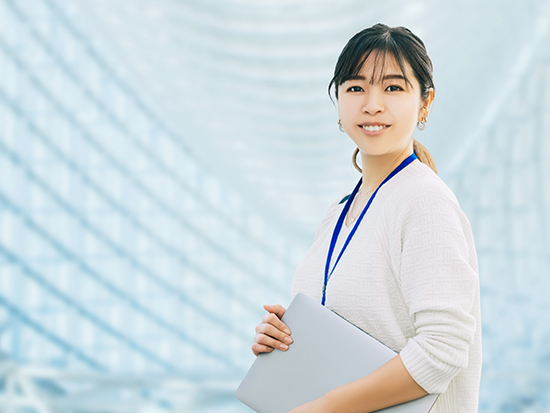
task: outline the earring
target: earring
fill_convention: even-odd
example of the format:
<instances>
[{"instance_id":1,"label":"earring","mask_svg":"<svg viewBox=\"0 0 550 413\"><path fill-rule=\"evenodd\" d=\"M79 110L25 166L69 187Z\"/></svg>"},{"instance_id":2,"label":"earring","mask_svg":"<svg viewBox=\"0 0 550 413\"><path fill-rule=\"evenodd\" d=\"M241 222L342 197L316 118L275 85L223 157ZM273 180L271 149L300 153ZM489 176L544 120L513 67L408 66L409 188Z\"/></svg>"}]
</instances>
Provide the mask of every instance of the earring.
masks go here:
<instances>
[{"instance_id":1,"label":"earring","mask_svg":"<svg viewBox=\"0 0 550 413\"><path fill-rule=\"evenodd\" d=\"M419 121L417 123L417 128L419 131L423 131L425 129L427 121L428 109L425 105L421 108L426 111L426 115Z\"/></svg>"},{"instance_id":2,"label":"earring","mask_svg":"<svg viewBox=\"0 0 550 413\"><path fill-rule=\"evenodd\" d=\"M341 120L339 118L338 123L339 130L343 133L345 133L345 131L342 124Z\"/></svg>"}]
</instances>

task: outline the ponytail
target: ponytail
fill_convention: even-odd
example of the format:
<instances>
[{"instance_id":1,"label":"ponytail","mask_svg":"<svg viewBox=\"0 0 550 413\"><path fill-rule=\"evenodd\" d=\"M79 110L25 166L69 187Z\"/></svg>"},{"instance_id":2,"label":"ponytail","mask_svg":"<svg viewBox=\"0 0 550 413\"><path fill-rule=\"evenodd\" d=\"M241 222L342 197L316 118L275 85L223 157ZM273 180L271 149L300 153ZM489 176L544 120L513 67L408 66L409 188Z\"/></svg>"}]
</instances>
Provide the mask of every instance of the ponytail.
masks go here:
<instances>
[{"instance_id":1,"label":"ponytail","mask_svg":"<svg viewBox=\"0 0 550 413\"><path fill-rule=\"evenodd\" d=\"M427 149L415 139L413 137L413 150L417 157L419 161L427 165L428 166L437 174L437 169L434 161Z\"/></svg>"}]
</instances>

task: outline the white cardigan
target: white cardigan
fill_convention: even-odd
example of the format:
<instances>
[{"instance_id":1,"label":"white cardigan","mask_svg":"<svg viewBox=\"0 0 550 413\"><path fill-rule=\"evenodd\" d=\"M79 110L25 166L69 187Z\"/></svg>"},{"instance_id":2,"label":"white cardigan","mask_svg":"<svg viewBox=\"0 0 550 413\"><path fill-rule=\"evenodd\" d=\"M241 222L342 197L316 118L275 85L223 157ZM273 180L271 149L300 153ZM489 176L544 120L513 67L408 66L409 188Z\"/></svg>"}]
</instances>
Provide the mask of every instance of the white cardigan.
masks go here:
<instances>
[{"instance_id":1,"label":"white cardigan","mask_svg":"<svg viewBox=\"0 0 550 413\"><path fill-rule=\"evenodd\" d=\"M477 413L482 357L478 267L474 241L470 225L454 194L429 167L415 160L396 175L380 189L327 284L326 306L400 354L406 368L416 382L429 393L442 393L430 413ZM292 298L301 291L321 302L325 262L333 230L344 204L338 199L330 205L315 236L313 244L297 268L292 287ZM339 254L342 243L340 239L332 260Z\"/></svg>"}]
</instances>

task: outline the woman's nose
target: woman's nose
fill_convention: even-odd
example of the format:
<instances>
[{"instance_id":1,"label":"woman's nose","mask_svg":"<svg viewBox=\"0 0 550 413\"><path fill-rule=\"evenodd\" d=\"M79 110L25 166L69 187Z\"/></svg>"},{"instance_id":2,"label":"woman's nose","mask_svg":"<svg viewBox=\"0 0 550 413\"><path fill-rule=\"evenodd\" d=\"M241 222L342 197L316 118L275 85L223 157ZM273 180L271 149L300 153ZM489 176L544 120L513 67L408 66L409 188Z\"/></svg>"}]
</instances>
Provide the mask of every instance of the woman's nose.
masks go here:
<instances>
[{"instance_id":1,"label":"woman's nose","mask_svg":"<svg viewBox=\"0 0 550 413\"><path fill-rule=\"evenodd\" d=\"M365 101L363 106L362 111L371 115L384 111L383 104L381 100L381 96L376 92L372 92L365 95Z\"/></svg>"}]
</instances>

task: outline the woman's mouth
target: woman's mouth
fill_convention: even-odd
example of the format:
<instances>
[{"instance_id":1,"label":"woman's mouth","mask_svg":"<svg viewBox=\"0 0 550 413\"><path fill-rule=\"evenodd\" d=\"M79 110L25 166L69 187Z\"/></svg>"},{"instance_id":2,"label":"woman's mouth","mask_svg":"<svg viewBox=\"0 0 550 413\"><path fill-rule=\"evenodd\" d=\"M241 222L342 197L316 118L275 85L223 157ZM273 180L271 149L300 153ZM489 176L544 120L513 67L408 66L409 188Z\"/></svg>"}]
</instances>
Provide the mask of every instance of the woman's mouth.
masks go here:
<instances>
[{"instance_id":1,"label":"woman's mouth","mask_svg":"<svg viewBox=\"0 0 550 413\"><path fill-rule=\"evenodd\" d=\"M380 131L384 129L386 129L390 127L390 125L374 125L376 126L368 125L362 125L364 126L360 126L364 129L371 132L376 131Z\"/></svg>"}]
</instances>

